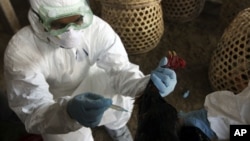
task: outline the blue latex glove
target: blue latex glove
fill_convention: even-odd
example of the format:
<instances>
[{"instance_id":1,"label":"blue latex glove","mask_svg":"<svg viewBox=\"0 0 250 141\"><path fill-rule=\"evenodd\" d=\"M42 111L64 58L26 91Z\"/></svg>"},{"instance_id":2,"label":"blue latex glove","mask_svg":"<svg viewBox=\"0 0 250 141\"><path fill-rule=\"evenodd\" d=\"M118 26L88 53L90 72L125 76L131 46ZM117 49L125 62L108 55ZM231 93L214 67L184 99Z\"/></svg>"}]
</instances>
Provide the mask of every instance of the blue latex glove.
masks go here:
<instances>
[{"instance_id":1,"label":"blue latex glove","mask_svg":"<svg viewBox=\"0 0 250 141\"><path fill-rule=\"evenodd\" d=\"M184 123L184 127L185 125L188 126L194 126L198 128L204 133L211 139L217 138L216 137L216 135L210 127L210 124L207 118L207 111L204 109L200 109L202 110L198 110L186 113L179 113L179 117L183 119Z\"/></svg>"},{"instance_id":2,"label":"blue latex glove","mask_svg":"<svg viewBox=\"0 0 250 141\"><path fill-rule=\"evenodd\" d=\"M105 98L102 96L96 94L90 93L84 93L76 96L71 100L69 102L67 106L67 111L71 118L75 119L76 120L81 124L86 127L93 127L97 126L100 122L104 112L106 110L112 105L112 100L110 99Z\"/></svg>"},{"instance_id":3,"label":"blue latex glove","mask_svg":"<svg viewBox=\"0 0 250 141\"><path fill-rule=\"evenodd\" d=\"M168 59L165 57L163 58L162 58L158 66L155 70L152 71L151 75L151 79L156 87L157 87L162 97L164 97L166 96L173 91L176 85L177 81L176 77L176 73L172 70L168 68L167 68L162 67L164 66L168 63Z\"/></svg>"}]
</instances>

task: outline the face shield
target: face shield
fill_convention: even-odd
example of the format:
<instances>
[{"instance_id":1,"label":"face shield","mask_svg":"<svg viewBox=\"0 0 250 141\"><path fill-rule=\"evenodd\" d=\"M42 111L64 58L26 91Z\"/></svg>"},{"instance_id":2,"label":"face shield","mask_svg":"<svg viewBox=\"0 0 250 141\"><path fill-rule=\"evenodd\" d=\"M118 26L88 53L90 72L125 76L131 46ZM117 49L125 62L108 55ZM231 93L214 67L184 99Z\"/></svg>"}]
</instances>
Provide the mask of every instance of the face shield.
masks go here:
<instances>
[{"instance_id":1,"label":"face shield","mask_svg":"<svg viewBox=\"0 0 250 141\"><path fill-rule=\"evenodd\" d=\"M33 10L33 11L39 18L45 30L46 31L51 35L56 36L61 34L68 30L69 27L71 27L71 29L78 30L86 28L92 23L93 15L93 14L90 8L86 2L80 2L73 5L60 7L44 6L40 6L37 12ZM79 17L76 21L65 24L62 24L58 26L58 24L55 24L57 20L67 17L74 16L75 16L78 15Z\"/></svg>"}]
</instances>

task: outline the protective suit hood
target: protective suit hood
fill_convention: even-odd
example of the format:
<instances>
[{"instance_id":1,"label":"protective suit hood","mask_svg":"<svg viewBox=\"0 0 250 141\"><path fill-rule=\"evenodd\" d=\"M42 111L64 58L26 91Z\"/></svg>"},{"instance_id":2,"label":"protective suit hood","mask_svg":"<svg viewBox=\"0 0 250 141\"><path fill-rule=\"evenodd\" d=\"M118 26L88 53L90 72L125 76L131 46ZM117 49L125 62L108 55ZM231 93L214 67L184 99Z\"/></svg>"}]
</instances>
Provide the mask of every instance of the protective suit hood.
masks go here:
<instances>
[{"instance_id":1,"label":"protective suit hood","mask_svg":"<svg viewBox=\"0 0 250 141\"><path fill-rule=\"evenodd\" d=\"M80 2L84 2L86 0L69 0L71 1L67 0L52 0L54 1L50 0L29 0L31 6L34 10L38 11L41 6L45 6L58 7L68 6L73 5Z\"/></svg>"},{"instance_id":2,"label":"protective suit hood","mask_svg":"<svg viewBox=\"0 0 250 141\"><path fill-rule=\"evenodd\" d=\"M92 22L93 15L88 4L85 0L33 0L29 0L31 7L28 16L31 26L35 33L39 38L48 42L49 42L48 37L57 35L67 31L68 27L63 28L65 29L59 30L49 30L51 29L50 24L51 21L61 18L69 16L78 15L82 15L84 23L82 26L76 27L77 31L78 30L88 27Z\"/></svg>"}]
</instances>

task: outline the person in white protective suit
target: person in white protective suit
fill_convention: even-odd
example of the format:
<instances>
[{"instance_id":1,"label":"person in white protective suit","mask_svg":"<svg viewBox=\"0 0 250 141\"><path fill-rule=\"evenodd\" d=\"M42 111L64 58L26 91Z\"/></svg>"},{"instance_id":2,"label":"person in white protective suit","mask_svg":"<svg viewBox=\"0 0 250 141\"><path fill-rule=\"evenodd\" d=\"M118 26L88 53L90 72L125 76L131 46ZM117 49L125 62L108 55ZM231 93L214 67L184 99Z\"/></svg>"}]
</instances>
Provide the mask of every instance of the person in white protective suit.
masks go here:
<instances>
[{"instance_id":1,"label":"person in white protective suit","mask_svg":"<svg viewBox=\"0 0 250 141\"><path fill-rule=\"evenodd\" d=\"M190 126L195 126L199 128L212 140L230 140L230 125L249 125L250 123L250 81L248 85L243 91L237 94L232 93L234 92L223 90L225 91L216 91L207 95L205 99L204 108L204 109L197 110L189 112L184 114L180 114L180 118L181 116L183 120L184 118L184 124Z\"/></svg>"},{"instance_id":2,"label":"person in white protective suit","mask_svg":"<svg viewBox=\"0 0 250 141\"><path fill-rule=\"evenodd\" d=\"M149 75L145 75L140 71L138 66L130 62L127 54L119 37L107 23L98 17L92 14L91 10L86 1L82 0L30 0L31 9L29 10L28 17L31 25L24 27L13 36L6 49L4 59L4 70L7 88L9 106L18 116L24 124L29 133L41 134L44 141L92 141L91 128L104 125L113 139L119 141L131 141L132 138L126 124L130 118L133 105L133 98L139 93L143 91L150 78L159 90L163 97L173 91L177 82L175 72L170 69L160 67L168 62L164 57L160 62L159 66ZM131 112L122 112L109 108L112 104L120 106Z\"/></svg>"}]
</instances>

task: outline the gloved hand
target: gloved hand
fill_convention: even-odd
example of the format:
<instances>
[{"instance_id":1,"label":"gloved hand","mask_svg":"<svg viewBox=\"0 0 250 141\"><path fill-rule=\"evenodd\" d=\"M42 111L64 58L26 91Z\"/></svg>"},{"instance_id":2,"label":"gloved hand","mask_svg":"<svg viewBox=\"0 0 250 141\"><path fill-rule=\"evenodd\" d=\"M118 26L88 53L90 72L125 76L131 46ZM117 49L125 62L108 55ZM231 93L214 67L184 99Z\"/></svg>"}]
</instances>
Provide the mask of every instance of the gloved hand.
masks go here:
<instances>
[{"instance_id":1,"label":"gloved hand","mask_svg":"<svg viewBox=\"0 0 250 141\"><path fill-rule=\"evenodd\" d=\"M168 59L165 57L163 58L162 58L158 66L155 70L152 71L151 75L151 79L156 87L157 87L162 97L164 97L168 95L169 93L173 91L177 82L176 75L176 73L172 70L168 68L164 68L163 66L164 66L168 63Z\"/></svg>"},{"instance_id":2,"label":"gloved hand","mask_svg":"<svg viewBox=\"0 0 250 141\"><path fill-rule=\"evenodd\" d=\"M67 111L71 118L75 119L76 120L81 124L86 127L93 127L97 126L100 122L104 112L106 110L112 105L112 100L110 99L105 98L102 96L96 94L90 93L84 93L76 96L72 99L69 102L67 106Z\"/></svg>"},{"instance_id":3,"label":"gloved hand","mask_svg":"<svg viewBox=\"0 0 250 141\"><path fill-rule=\"evenodd\" d=\"M198 110L186 113L179 113L179 119L180 117L183 121L184 126L194 126L198 128L211 139L217 138L216 137L216 135L210 127L210 124L207 118L207 111L204 109L200 109L202 110Z\"/></svg>"}]
</instances>

